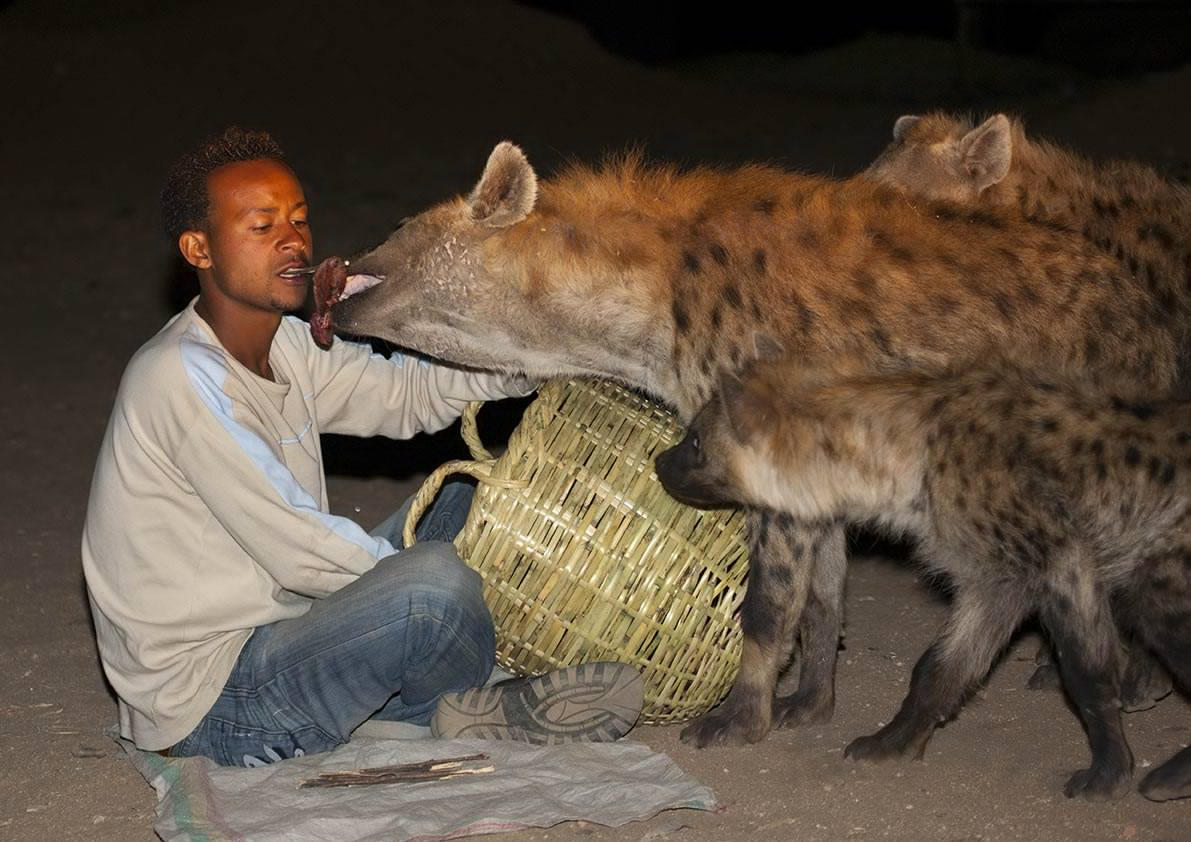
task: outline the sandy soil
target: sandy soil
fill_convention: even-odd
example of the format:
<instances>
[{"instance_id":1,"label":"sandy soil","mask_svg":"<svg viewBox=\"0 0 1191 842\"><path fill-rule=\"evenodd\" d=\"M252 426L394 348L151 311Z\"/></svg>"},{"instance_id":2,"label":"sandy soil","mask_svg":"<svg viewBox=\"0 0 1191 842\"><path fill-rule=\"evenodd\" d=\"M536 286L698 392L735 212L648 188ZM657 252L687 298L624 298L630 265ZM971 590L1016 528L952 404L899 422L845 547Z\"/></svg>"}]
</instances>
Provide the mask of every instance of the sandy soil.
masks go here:
<instances>
[{"instance_id":1,"label":"sandy soil","mask_svg":"<svg viewBox=\"0 0 1191 842\"><path fill-rule=\"evenodd\" d=\"M0 475L0 570L0 839L151 840L155 795L101 732L115 720L115 706L97 663L78 561L78 543L94 456L124 362L194 291L158 230L156 191L167 166L184 147L231 122L270 129L285 146L313 201L319 255L353 251L378 239L402 216L472 185L492 144L507 137L521 143L541 172L640 142L654 158L721 164L759 158L814 171L850 173L881 149L896 115L936 106L1018 110L1035 129L1097 156L1132 156L1184 173L1191 148L1191 68L1112 83L1019 59L958 53L950 43L874 36L801 59L768 56L700 61L666 69L645 68L607 53L579 25L507 1L362 2L332 13L329 4L159 3L121 0L81 11L67 0L28 0L0 11L0 115L0 252L6 265L9 349L0 426L4 468ZM933 740L925 762L873 767L842 760L843 745L893 715L913 665L945 608L904 563L876 556L857 558L849 578L847 647L841 654L838 713L830 725L774 733L758 746L695 751L678 742L678 728L643 728L634 734L716 789L727 806L718 814L673 812L618 830L573 823L508 839L807 839L1002 840L1191 840L1191 802L1151 804L1132 791L1108 805L1066 801L1059 791L1066 774L1087 760L1079 723L1059 695L1024 691L1035 641L1019 639L976 699ZM374 523L455 443L448 435L406 443L335 441L330 446L334 510ZM1158 762L1191 739L1191 705L1171 697L1152 710L1127 717L1128 731L1140 768Z\"/></svg>"}]
</instances>

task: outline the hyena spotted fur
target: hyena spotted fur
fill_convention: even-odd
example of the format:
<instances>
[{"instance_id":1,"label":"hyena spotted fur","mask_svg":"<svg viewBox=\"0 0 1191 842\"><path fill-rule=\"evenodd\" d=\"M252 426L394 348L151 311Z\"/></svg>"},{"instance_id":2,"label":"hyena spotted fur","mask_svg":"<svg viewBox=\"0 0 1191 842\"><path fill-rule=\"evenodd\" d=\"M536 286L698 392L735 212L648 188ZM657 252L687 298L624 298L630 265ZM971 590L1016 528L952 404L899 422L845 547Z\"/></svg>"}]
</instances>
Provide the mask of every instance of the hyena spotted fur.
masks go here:
<instances>
[{"instance_id":1,"label":"hyena spotted fur","mask_svg":"<svg viewBox=\"0 0 1191 842\"><path fill-rule=\"evenodd\" d=\"M894 123L892 142L868 169L869 176L915 195L974 207L1015 205L1026 215L1049 219L1073 227L1122 262L1181 322L1186 352L1191 353L1191 189L1166 179L1147 165L1130 161L1094 162L1060 146L1027 136L1021 120L997 113L977 125L968 117L936 112L924 116L904 115ZM1140 650L1129 660L1129 673L1122 689L1124 710L1144 710L1171 691L1170 679ZM1056 684L1059 676L1041 648L1038 660L1042 665L1029 682L1032 688Z\"/></svg>"},{"instance_id":2,"label":"hyena spotted fur","mask_svg":"<svg viewBox=\"0 0 1191 842\"><path fill-rule=\"evenodd\" d=\"M688 421L708 399L722 376L760 357L786 352L809 363L847 353L875 367L937 365L978 358L1000 348L1023 364L1143 392L1168 389L1182 378L1177 327L1167 309L1115 259L1062 225L1026 219L1017 208L973 209L916 201L865 176L839 181L754 164L728 170L648 166L632 155L598 168L574 167L542 182L516 145L497 145L473 191L415 215L376 248L350 258L355 288L377 283L337 304L332 313L341 330L391 341L456 363L535 376L590 375L612 378L657 395ZM794 521L776 524L750 512L750 582L741 612L744 641L739 674L725 701L682 732L689 742L759 741L772 726L828 719L833 709L835 661L840 632L845 559L844 529L836 523ZM775 682L798 637L800 681L795 694L775 699Z\"/></svg>"},{"instance_id":3,"label":"hyena spotted fur","mask_svg":"<svg viewBox=\"0 0 1191 842\"><path fill-rule=\"evenodd\" d=\"M1025 215L1070 225L1121 261L1164 306L1191 322L1191 188L1168 179L1140 162L1116 160L1098 163L1054 144L1027 136L1021 120L999 113L976 125L969 118L937 112L922 116L904 115L895 122L892 142L866 171L869 176L914 195L976 207L1015 206Z\"/></svg>"},{"instance_id":4,"label":"hyena spotted fur","mask_svg":"<svg viewBox=\"0 0 1191 842\"><path fill-rule=\"evenodd\" d=\"M1065 794L1095 799L1109 796L1132 772L1132 756L1119 720L1119 683L1122 666L1117 621L1155 651L1186 688L1191 689L1191 403L1141 402L1089 392L1086 388L992 365L940 373L908 371L871 374L859 367L807 371L801 361L770 360L726 385L694 419L683 441L657 458L657 475L671 495L696 505L742 504L800 522L868 523L915 538L921 560L932 572L946 574L955 585L951 618L913 670L910 690L897 715L875 734L853 741L845 751L850 758L878 760L903 755L921 757L935 727L956 713L964 697L982 680L1020 622L1035 613L1055 642L1063 681L1088 731L1093 763L1066 782ZM1191 796L1191 748L1185 748L1142 780L1142 794L1157 800Z\"/></svg>"}]
</instances>

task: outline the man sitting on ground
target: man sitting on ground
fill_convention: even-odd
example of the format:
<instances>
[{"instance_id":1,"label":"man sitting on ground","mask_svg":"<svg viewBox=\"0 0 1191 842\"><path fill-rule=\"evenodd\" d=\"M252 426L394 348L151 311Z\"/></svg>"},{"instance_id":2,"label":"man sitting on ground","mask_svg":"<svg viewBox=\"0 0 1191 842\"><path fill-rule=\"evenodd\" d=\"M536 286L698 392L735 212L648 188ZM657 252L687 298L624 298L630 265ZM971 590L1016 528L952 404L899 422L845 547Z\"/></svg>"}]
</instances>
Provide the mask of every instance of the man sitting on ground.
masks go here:
<instances>
[{"instance_id":1,"label":"man sitting on ground","mask_svg":"<svg viewBox=\"0 0 1191 842\"><path fill-rule=\"evenodd\" d=\"M178 161L161 195L167 235L198 274L200 294L135 354L125 371L97 460L82 541L82 556L101 660L118 698L121 734L141 748L173 756L206 755L223 765L250 765L332 749L370 718L429 724L436 735L517 739L540 743L617 739L633 726L642 706L641 674L624 663L590 664L484 687L494 667L494 630L477 574L462 563L450 542L466 518L472 488L450 485L423 519L415 546L402 548L403 507L372 533L329 511L320 443L321 432L404 438L449 426L470 401L527 395L533 386L522 379L462 370L401 354L385 357L363 345L336 339L326 352L314 345L307 323L287 314L303 306L311 277L286 273L312 263L311 228L303 189L268 134L231 129Z\"/></svg>"}]
</instances>

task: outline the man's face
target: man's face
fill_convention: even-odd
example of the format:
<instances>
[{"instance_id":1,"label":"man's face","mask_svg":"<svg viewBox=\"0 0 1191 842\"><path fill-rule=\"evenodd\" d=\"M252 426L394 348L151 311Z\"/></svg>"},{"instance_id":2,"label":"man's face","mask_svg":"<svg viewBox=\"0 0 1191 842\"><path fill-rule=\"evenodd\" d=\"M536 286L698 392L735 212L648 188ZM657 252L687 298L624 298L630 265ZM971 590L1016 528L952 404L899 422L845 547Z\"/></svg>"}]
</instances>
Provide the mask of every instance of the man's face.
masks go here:
<instances>
[{"instance_id":1,"label":"man's face","mask_svg":"<svg viewBox=\"0 0 1191 842\"><path fill-rule=\"evenodd\" d=\"M308 210L303 191L292 171L283 163L264 159L228 164L213 171L208 178L209 212L204 231L184 233L181 245L186 258L201 271L202 295L223 299L219 302L224 308L282 313L300 308L306 298L309 276L287 279L279 274L286 269L310 264L313 242L308 222ZM192 234L198 237L199 250L187 252L186 237Z\"/></svg>"}]
</instances>

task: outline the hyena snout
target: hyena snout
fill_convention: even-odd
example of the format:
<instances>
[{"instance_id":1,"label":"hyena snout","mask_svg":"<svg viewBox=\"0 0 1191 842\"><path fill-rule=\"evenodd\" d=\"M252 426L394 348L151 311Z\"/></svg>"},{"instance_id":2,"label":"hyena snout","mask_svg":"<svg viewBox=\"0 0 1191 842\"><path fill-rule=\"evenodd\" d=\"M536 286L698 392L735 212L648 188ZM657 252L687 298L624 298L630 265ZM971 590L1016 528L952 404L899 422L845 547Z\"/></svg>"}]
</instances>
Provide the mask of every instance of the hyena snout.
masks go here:
<instances>
[{"instance_id":1,"label":"hyena snout","mask_svg":"<svg viewBox=\"0 0 1191 842\"><path fill-rule=\"evenodd\" d=\"M684 504L700 508L722 508L735 506L740 503L728 493L728 486L722 473L703 456L697 435L689 433L680 443L658 455L655 464L658 479L669 494Z\"/></svg>"}]
</instances>

